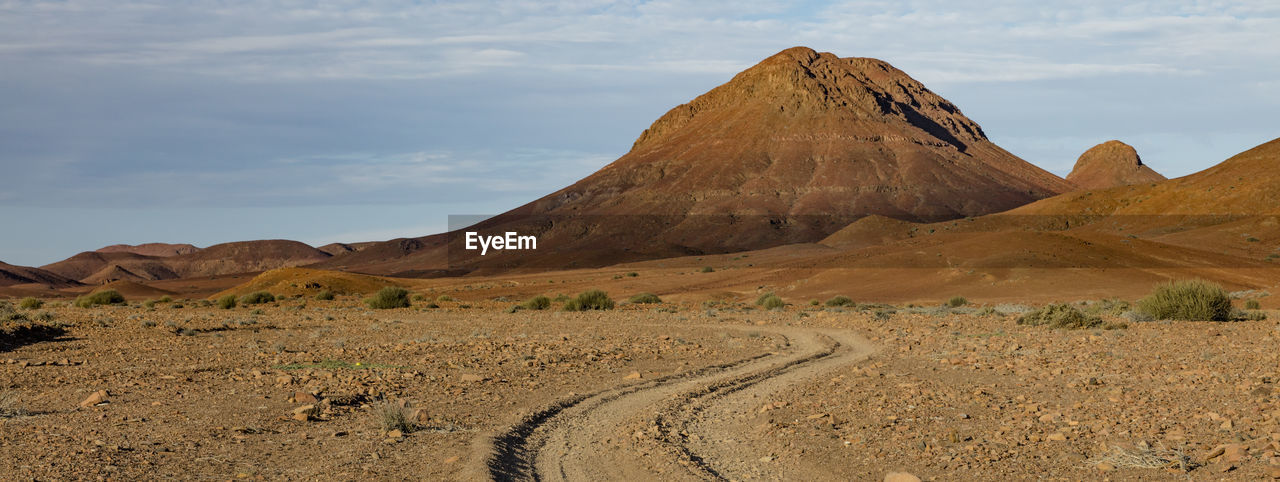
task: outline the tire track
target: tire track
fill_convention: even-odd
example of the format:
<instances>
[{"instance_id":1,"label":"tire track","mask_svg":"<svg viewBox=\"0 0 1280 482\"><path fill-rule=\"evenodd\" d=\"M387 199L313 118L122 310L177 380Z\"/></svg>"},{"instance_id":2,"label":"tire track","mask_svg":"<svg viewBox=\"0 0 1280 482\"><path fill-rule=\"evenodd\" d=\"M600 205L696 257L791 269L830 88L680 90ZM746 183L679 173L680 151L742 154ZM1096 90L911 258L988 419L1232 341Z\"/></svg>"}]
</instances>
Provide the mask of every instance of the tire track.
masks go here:
<instances>
[{"instance_id":1,"label":"tire track","mask_svg":"<svg viewBox=\"0 0 1280 482\"><path fill-rule=\"evenodd\" d=\"M692 421L705 421L704 405L734 398L736 394L749 393L757 396L762 382L781 380L780 387L805 379L824 367L860 360L869 351L865 342L850 333L794 328L743 327L750 330L769 332L786 340L787 353L770 353L635 384L567 398L527 416L521 422L480 443L485 477L495 480L586 480L652 478L656 466L673 461L655 459L655 455L664 455L689 469L680 475L692 479L723 479L725 471L733 471L736 465L722 463L690 444L686 435ZM647 415L655 419L663 454L652 454L640 448L628 452L606 442L617 439L620 427L630 421ZM663 472L664 479L674 475Z\"/></svg>"}]
</instances>

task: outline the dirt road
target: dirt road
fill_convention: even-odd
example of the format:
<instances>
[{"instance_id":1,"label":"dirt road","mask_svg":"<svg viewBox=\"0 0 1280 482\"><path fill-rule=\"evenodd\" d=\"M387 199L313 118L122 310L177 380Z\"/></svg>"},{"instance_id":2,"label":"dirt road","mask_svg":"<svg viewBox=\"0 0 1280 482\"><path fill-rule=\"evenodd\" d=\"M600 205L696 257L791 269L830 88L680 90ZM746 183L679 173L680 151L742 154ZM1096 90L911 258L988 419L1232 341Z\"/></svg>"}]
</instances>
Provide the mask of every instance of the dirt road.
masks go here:
<instances>
[{"instance_id":1,"label":"dirt road","mask_svg":"<svg viewBox=\"0 0 1280 482\"><path fill-rule=\"evenodd\" d=\"M753 441L741 439L740 415L756 409L772 393L835 368L859 362L873 352L870 343L845 330L750 327L755 331L766 332L782 340L783 350L653 380L639 382L591 394L569 397L533 414L508 429L479 443L479 469L495 480L617 480L659 476L665 479L735 480L754 477L787 478L786 467L766 465L751 447Z\"/></svg>"}]
</instances>

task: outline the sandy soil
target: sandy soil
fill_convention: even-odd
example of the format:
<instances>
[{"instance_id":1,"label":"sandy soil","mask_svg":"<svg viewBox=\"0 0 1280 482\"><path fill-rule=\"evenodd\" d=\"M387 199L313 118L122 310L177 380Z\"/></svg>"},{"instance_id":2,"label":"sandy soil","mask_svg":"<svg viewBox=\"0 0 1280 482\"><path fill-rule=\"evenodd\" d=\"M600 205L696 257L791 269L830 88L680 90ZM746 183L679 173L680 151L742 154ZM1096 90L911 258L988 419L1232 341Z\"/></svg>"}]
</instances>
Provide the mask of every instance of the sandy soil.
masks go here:
<instances>
[{"instance_id":1,"label":"sandy soil","mask_svg":"<svg viewBox=\"0 0 1280 482\"><path fill-rule=\"evenodd\" d=\"M1274 321L1226 323L1141 323L1113 331L1061 331L1017 325L1012 314L977 316L972 309L826 309L803 306L768 312L741 305L632 305L608 312L504 312L511 302L446 302L436 309L366 310L352 298L327 301L293 298L270 304L221 310L191 302L82 309L51 304L28 314L57 329L20 332L9 322L0 349L0 389L12 400L0 422L1 479L480 479L759 479L868 480L901 470L926 479L1135 479L1256 480L1280 473L1280 407L1273 383L1280 378L1279 325ZM399 434L383 429L381 412L405 413L416 428ZM1170 468L1135 468L1143 459L1172 461Z\"/></svg>"}]
</instances>

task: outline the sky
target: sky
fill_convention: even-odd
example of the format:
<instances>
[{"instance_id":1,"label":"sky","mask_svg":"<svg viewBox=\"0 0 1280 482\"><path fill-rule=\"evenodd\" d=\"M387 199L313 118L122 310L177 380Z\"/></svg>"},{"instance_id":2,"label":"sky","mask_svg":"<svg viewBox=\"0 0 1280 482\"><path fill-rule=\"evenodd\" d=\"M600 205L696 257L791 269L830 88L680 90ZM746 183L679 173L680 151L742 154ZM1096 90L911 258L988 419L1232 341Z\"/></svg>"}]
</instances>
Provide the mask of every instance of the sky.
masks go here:
<instances>
[{"instance_id":1,"label":"sky","mask_svg":"<svg viewBox=\"0 0 1280 482\"><path fill-rule=\"evenodd\" d=\"M778 51L798 44L834 54L885 59L957 105L1000 146L1039 166L1064 176L1082 151L1109 138L1133 144L1148 165L1170 177L1191 174L1280 135L1275 113L1280 111L1280 3L1269 0L1124 2L1083 0L1057 2L920 0L866 1L416 1L23 1L0 1L0 261L36 267L109 244L153 242L191 243L200 246L238 240L288 238L316 245L427 235L445 230L448 215L500 213L566 186L621 156L652 120Z\"/></svg>"}]
</instances>

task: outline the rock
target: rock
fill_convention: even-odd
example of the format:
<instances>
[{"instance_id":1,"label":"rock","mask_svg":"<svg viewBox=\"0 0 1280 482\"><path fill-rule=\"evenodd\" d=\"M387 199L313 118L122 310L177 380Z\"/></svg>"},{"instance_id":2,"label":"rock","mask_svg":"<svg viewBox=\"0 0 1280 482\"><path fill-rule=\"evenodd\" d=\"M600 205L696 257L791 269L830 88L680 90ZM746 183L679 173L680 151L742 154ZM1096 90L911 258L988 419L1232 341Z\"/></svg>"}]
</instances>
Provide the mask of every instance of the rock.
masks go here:
<instances>
[{"instance_id":1,"label":"rock","mask_svg":"<svg viewBox=\"0 0 1280 482\"><path fill-rule=\"evenodd\" d=\"M280 375L276 377L275 381L277 385L285 385L293 383L293 377L290 375L284 374L286 375Z\"/></svg>"},{"instance_id":2,"label":"rock","mask_svg":"<svg viewBox=\"0 0 1280 482\"><path fill-rule=\"evenodd\" d=\"M1269 466L1266 472L1266 476L1272 479L1280 479L1280 466Z\"/></svg>"},{"instance_id":3,"label":"rock","mask_svg":"<svg viewBox=\"0 0 1280 482\"><path fill-rule=\"evenodd\" d=\"M460 456L452 456L443 460L442 463L446 464L450 464L455 463L460 460Z\"/></svg>"},{"instance_id":4,"label":"rock","mask_svg":"<svg viewBox=\"0 0 1280 482\"><path fill-rule=\"evenodd\" d=\"M319 398L309 392L298 391L293 394L291 401L294 403L313 404L319 402Z\"/></svg>"},{"instance_id":5,"label":"rock","mask_svg":"<svg viewBox=\"0 0 1280 482\"><path fill-rule=\"evenodd\" d=\"M474 383L483 381L484 377L479 375L473 374L463 374L459 376L459 381L466 383Z\"/></svg>"},{"instance_id":6,"label":"rock","mask_svg":"<svg viewBox=\"0 0 1280 482\"><path fill-rule=\"evenodd\" d=\"M883 482L921 482L920 478L910 473L902 472L890 472L884 476Z\"/></svg>"},{"instance_id":7,"label":"rock","mask_svg":"<svg viewBox=\"0 0 1280 482\"><path fill-rule=\"evenodd\" d=\"M1245 457L1247 453L1247 447L1241 444L1229 444L1224 447L1223 460L1227 463L1234 464L1242 461Z\"/></svg>"},{"instance_id":8,"label":"rock","mask_svg":"<svg viewBox=\"0 0 1280 482\"><path fill-rule=\"evenodd\" d=\"M404 436L403 432L398 429L394 429L387 432L386 435L387 438L400 438Z\"/></svg>"},{"instance_id":9,"label":"rock","mask_svg":"<svg viewBox=\"0 0 1280 482\"><path fill-rule=\"evenodd\" d=\"M624 380L638 380L643 378L642 374L638 371L634 371L624 377Z\"/></svg>"},{"instance_id":10,"label":"rock","mask_svg":"<svg viewBox=\"0 0 1280 482\"><path fill-rule=\"evenodd\" d=\"M1110 463L1106 462L1101 462L1096 465L1097 469L1104 472L1107 472L1116 470L1116 466Z\"/></svg>"},{"instance_id":11,"label":"rock","mask_svg":"<svg viewBox=\"0 0 1280 482\"><path fill-rule=\"evenodd\" d=\"M1058 432L1060 433L1054 433L1047 436L1047 440L1052 441L1065 441L1066 439L1065 434Z\"/></svg>"},{"instance_id":12,"label":"rock","mask_svg":"<svg viewBox=\"0 0 1280 482\"><path fill-rule=\"evenodd\" d=\"M296 413L291 416L293 420L306 422L310 420L310 415L306 413Z\"/></svg>"},{"instance_id":13,"label":"rock","mask_svg":"<svg viewBox=\"0 0 1280 482\"><path fill-rule=\"evenodd\" d=\"M775 458L772 456L764 456L759 459L760 462L769 463L767 462L772 462Z\"/></svg>"},{"instance_id":14,"label":"rock","mask_svg":"<svg viewBox=\"0 0 1280 482\"><path fill-rule=\"evenodd\" d=\"M85 408L109 402L108 398L109 394L106 390L99 390L94 392L86 399L79 403L79 407Z\"/></svg>"}]
</instances>

